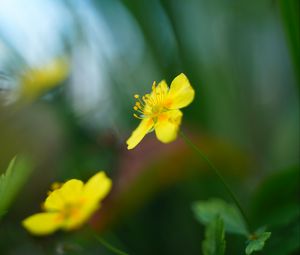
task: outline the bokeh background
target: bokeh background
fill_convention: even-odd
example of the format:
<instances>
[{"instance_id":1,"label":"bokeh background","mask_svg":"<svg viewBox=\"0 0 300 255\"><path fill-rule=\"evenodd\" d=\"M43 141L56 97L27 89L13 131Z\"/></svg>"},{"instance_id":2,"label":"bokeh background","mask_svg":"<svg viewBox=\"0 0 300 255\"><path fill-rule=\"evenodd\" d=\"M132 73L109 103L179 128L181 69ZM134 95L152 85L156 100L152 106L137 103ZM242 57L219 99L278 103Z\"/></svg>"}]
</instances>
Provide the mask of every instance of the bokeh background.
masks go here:
<instances>
[{"instance_id":1,"label":"bokeh background","mask_svg":"<svg viewBox=\"0 0 300 255\"><path fill-rule=\"evenodd\" d=\"M297 194L299 187L299 88L300 81L299 56L299 1L263 0L246 1L236 0L189 0L185 1L143 0L0 0L0 173L4 172L13 155L24 153L32 158L35 167L7 213L0 221L0 254L113 254L96 240L95 235L101 235L111 243L130 254L201 254L201 242L204 237L204 227L196 221L191 207L194 201L217 197L231 201L222 185L209 169L206 163L199 159L180 137L171 144L163 145L150 133L134 151L128 151L125 142L139 121L133 117L134 93L143 94L149 91L154 80L166 79L168 83L181 72L185 72L196 92L195 100L184 112L182 129L208 156L217 165L238 196L255 227L266 225L273 231L272 238L262 254L299 254L299 210ZM113 179L114 189L86 228L70 233L60 233L44 238L31 237L20 225L20 221L38 210L52 182L76 178L86 180L98 170L104 170ZM65 75L46 90L27 86L22 77L31 70L41 69L54 59L64 59L68 70ZM245 240L238 236L227 235L227 254L242 254Z\"/></svg>"}]
</instances>

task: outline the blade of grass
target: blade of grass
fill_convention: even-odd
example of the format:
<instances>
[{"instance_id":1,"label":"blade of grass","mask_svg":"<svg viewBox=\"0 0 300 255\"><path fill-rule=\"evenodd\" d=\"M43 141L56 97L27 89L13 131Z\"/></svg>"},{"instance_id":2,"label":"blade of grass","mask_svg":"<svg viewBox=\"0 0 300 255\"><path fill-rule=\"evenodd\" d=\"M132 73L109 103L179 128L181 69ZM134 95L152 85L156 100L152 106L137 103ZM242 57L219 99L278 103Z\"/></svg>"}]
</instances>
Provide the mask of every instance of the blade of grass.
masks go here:
<instances>
[{"instance_id":1,"label":"blade of grass","mask_svg":"<svg viewBox=\"0 0 300 255\"><path fill-rule=\"evenodd\" d=\"M6 213L9 207L20 190L28 178L32 170L32 165L30 161L23 156L19 157L14 157L11 161L6 171L0 177L0 218Z\"/></svg>"},{"instance_id":2,"label":"blade of grass","mask_svg":"<svg viewBox=\"0 0 300 255\"><path fill-rule=\"evenodd\" d=\"M122 251L116 248L112 245L102 238L98 236L94 237L98 240L96 241L99 241L102 245L115 254L122 255L129 255L129 254Z\"/></svg>"}]
</instances>

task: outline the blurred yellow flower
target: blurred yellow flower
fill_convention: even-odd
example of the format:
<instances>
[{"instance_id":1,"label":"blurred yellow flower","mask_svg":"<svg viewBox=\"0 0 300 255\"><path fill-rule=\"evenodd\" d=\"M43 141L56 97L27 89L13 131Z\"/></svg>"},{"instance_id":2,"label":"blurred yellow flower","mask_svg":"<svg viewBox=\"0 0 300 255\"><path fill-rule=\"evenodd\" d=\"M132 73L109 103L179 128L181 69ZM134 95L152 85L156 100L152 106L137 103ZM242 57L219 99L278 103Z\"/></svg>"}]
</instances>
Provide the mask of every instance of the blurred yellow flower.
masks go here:
<instances>
[{"instance_id":1,"label":"blurred yellow flower","mask_svg":"<svg viewBox=\"0 0 300 255\"><path fill-rule=\"evenodd\" d=\"M59 229L70 230L80 227L84 222L88 220L92 213L100 207L99 202L107 195L111 188L111 180L106 176L104 172L99 172L89 179L85 185L81 180L73 179L70 180L61 185L61 187L51 192L46 199L43 205L45 212L35 214L23 220L22 225L31 233L37 235L45 235L50 234Z\"/></svg>"},{"instance_id":2,"label":"blurred yellow flower","mask_svg":"<svg viewBox=\"0 0 300 255\"><path fill-rule=\"evenodd\" d=\"M66 78L69 73L69 66L67 61L63 58L58 58L53 60L47 64L36 69L31 69L26 72L21 78L20 83L21 84L20 88L19 95L22 99L32 100L44 93L48 90L55 87Z\"/></svg>"},{"instance_id":3,"label":"blurred yellow flower","mask_svg":"<svg viewBox=\"0 0 300 255\"><path fill-rule=\"evenodd\" d=\"M133 132L127 141L128 149L133 149L143 138L148 132L155 130L156 135L159 140L164 143L169 143L176 139L180 122L181 124L182 113L179 109L187 106L193 101L195 92L186 76L182 73L172 81L170 89L164 80L159 83L158 85L154 82L152 86L152 92L142 97L138 95L133 96L137 99L134 109L139 114L134 114L135 118L141 119L141 123L139 125Z\"/></svg>"}]
</instances>

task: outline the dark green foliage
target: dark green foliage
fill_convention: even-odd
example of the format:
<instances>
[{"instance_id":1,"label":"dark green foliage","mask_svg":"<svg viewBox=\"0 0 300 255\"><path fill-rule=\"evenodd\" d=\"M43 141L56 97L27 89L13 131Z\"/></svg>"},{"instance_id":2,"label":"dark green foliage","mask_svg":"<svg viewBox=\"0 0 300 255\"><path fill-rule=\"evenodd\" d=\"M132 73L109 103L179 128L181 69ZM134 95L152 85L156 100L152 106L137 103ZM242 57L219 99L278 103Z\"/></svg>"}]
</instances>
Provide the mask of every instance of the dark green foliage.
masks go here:
<instances>
[{"instance_id":1,"label":"dark green foliage","mask_svg":"<svg viewBox=\"0 0 300 255\"><path fill-rule=\"evenodd\" d=\"M284 255L299 251L300 247L300 209L299 196L300 192L299 188L300 168L297 166L282 170L271 175L262 182L252 200L253 215L255 222L259 225L265 224L272 232L272 236L267 244L265 248L265 254Z\"/></svg>"}]
</instances>

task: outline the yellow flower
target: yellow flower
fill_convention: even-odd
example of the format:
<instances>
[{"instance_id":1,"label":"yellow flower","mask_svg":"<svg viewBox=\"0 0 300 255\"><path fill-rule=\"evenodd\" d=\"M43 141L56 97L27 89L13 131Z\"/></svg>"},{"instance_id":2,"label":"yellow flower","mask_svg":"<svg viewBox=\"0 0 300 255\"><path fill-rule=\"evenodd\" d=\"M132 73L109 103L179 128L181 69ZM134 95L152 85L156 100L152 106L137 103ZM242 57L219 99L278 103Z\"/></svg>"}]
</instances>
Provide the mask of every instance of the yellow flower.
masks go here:
<instances>
[{"instance_id":1,"label":"yellow flower","mask_svg":"<svg viewBox=\"0 0 300 255\"><path fill-rule=\"evenodd\" d=\"M159 83L158 85L154 82L152 86L152 92L142 97L142 98L138 95L133 96L137 99L137 101L133 109L139 113L133 115L142 121L139 125L133 132L127 141L128 149L133 149L143 138L148 132L155 130L156 135L159 140L164 143L168 143L173 141L176 139L180 123L181 123L182 113L179 109L187 106L193 101L195 93L186 76L182 73L172 81L170 89L164 80Z\"/></svg>"},{"instance_id":2,"label":"yellow flower","mask_svg":"<svg viewBox=\"0 0 300 255\"><path fill-rule=\"evenodd\" d=\"M85 185L82 181L76 179L72 179L66 182L59 188L50 193L46 199L43 205L45 212L35 214L23 220L22 225L31 233L37 235L45 235L50 234L59 229L70 230L80 227L84 222L88 220L92 213L100 207L99 202L107 195L111 188L111 180L106 176L104 172L99 172L89 179Z\"/></svg>"},{"instance_id":3,"label":"yellow flower","mask_svg":"<svg viewBox=\"0 0 300 255\"><path fill-rule=\"evenodd\" d=\"M27 99L32 100L44 93L48 90L55 87L66 78L69 72L69 66L65 58L58 58L53 60L47 64L36 69L31 69L24 74L21 79L20 96L23 99Z\"/></svg>"}]
</instances>

